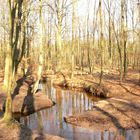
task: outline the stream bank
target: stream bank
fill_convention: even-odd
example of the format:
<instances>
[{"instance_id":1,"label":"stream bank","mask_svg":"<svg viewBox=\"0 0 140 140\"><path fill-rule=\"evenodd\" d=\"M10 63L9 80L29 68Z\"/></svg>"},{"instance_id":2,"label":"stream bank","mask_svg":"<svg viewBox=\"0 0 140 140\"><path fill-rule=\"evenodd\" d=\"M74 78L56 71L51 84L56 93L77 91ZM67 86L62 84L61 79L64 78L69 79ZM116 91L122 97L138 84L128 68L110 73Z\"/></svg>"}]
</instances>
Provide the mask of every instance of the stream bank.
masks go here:
<instances>
[{"instance_id":1,"label":"stream bank","mask_svg":"<svg viewBox=\"0 0 140 140\"><path fill-rule=\"evenodd\" d=\"M56 102L56 105L46 110L42 110L31 115L26 117L22 117L20 120L21 123L27 126L32 130L34 131L35 130L51 134L52 135L56 135L65 138L69 140L79 140L77 139L84 140L101 140L99 139L106 140L112 140L119 139L124 140L129 138L130 137L134 139L135 140L139 140L140 134L140 130L135 127L132 128L131 122L129 126L129 128L125 129L119 128L114 125L109 129L107 129L106 125L106 123L108 127L112 123L111 121L115 122L116 120L113 118L108 119L105 113L104 118L99 119L100 115L98 112L96 119L94 116L97 112L92 110L94 105L95 106L103 106L103 101L105 106L107 101L101 100L98 99L92 96L89 97L86 93L77 91L65 90L64 90L60 88L54 88L51 84L48 83L43 85L43 92L45 92L49 98ZM67 116L74 116L73 120L69 117L68 117L71 122L67 123L63 120ZM83 117L79 115L83 114L85 113L84 119ZM95 123L97 123L95 127L94 126ZM91 125L87 125L86 123L90 124ZM105 124L106 120L108 120L107 123L106 122ZM70 123L73 121L75 123ZM88 112L93 111L92 113ZM94 114L93 116L90 114ZM82 121L82 125L80 124ZM106 106L105 109L107 109ZM109 107L108 108L110 111ZM126 119L125 117L124 120Z\"/></svg>"},{"instance_id":2,"label":"stream bank","mask_svg":"<svg viewBox=\"0 0 140 140\"><path fill-rule=\"evenodd\" d=\"M110 140L119 139L123 140L131 138L133 140L139 140L140 134L139 125L140 121L139 117L140 107L139 108L140 101L139 96L140 98L140 88L138 84L133 80L131 76L126 81L120 85L118 79L113 79L108 77L103 81L106 86L110 91L110 98L101 101L93 96L89 95L84 92L81 92L81 88L79 91L73 88L72 91L67 90L63 90L60 88L54 88L52 83L43 84L42 92L46 94L51 100L56 102L56 105L51 108L42 110L34 113L28 116L20 118L20 122L24 125L32 130L32 132L36 131L40 133L47 133L51 135L57 135L65 138L71 140L76 140L78 139L83 140L87 139L88 140L99 140L103 138L103 140ZM97 80L92 78L88 75L80 77L75 77L83 81L87 81L91 83ZM79 81L78 79L73 81ZM65 123L66 120L69 123Z\"/></svg>"},{"instance_id":3,"label":"stream bank","mask_svg":"<svg viewBox=\"0 0 140 140\"><path fill-rule=\"evenodd\" d=\"M96 130L113 130L115 131L120 129L127 130L132 129L136 129L140 128L140 94L139 77L139 73L136 71L128 71L129 74L125 80L120 85L119 79L119 75L114 73L105 73L103 79L103 83L108 90L109 88L109 98L105 99L94 104L90 110L85 110L84 112L80 113L76 113L73 115L69 115L65 116L65 121L68 123L85 128ZM94 73L93 75L85 74L81 75L77 74L72 80L66 73L65 75L65 79L67 79L68 83L72 83L69 85L73 85L73 89L71 86L68 86L68 89L77 90L83 91L83 87L86 85L91 85L97 82L98 78L98 73ZM54 75L49 75L50 78L53 79L53 84L59 86L60 86L60 83L64 82L64 78L62 76Z\"/></svg>"}]
</instances>

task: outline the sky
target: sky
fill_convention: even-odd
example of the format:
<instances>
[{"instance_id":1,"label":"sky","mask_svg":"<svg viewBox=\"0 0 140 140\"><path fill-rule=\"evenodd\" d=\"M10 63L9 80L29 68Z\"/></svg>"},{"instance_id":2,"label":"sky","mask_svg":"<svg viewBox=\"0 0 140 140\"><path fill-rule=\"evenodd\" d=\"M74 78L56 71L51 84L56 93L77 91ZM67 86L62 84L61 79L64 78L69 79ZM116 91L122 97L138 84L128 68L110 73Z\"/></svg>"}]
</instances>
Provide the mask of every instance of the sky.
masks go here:
<instances>
[{"instance_id":1,"label":"sky","mask_svg":"<svg viewBox=\"0 0 140 140\"><path fill-rule=\"evenodd\" d=\"M78 7L78 16L79 14L82 18L83 17L87 15L87 11L89 10L91 20L93 17L93 13L95 2L97 6L96 7L98 6L99 0L79 0ZM104 13L103 13L106 19L107 16L106 15L108 14L105 6L105 3L107 3L107 1L110 1L113 7L114 4L114 8L112 8L112 12L114 9L116 14L115 17L117 22L118 21L120 9L119 10L120 6L120 0L102 0L102 8L104 9ZM131 21L132 19L132 13L131 9L133 5L135 10L134 13L135 13L134 15L135 25L137 21L136 22L137 18L136 20L137 12L137 1L139 0L127 0L128 2L128 16L127 14L128 20L128 26L131 27L132 25ZM90 7L88 10L88 1L90 1Z\"/></svg>"}]
</instances>

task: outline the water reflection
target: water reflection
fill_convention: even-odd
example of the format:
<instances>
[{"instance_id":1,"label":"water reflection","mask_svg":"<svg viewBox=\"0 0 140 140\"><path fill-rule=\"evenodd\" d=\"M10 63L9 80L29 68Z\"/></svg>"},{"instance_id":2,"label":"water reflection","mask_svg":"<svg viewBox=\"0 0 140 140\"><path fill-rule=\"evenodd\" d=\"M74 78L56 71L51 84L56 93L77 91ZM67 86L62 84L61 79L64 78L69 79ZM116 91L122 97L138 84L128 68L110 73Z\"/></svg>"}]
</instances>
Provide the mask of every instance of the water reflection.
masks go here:
<instances>
[{"instance_id":1,"label":"water reflection","mask_svg":"<svg viewBox=\"0 0 140 140\"><path fill-rule=\"evenodd\" d=\"M86 110L88 110L92 108L95 99L94 98L90 98L84 93L73 92L61 90L62 89L56 89L54 88L49 84L45 85L43 85L43 90L49 97L50 98L57 103L56 105L49 109L43 110L26 117L20 119L21 123L25 124L33 130L37 130L40 132L47 132L45 133L61 136L70 140L140 140L140 130L135 130L121 131L116 133L112 132L104 131L106 132L99 132L101 131L96 132L91 130L73 126L69 124L66 124L63 119L64 116L72 115L76 113L80 113Z\"/></svg>"}]
</instances>

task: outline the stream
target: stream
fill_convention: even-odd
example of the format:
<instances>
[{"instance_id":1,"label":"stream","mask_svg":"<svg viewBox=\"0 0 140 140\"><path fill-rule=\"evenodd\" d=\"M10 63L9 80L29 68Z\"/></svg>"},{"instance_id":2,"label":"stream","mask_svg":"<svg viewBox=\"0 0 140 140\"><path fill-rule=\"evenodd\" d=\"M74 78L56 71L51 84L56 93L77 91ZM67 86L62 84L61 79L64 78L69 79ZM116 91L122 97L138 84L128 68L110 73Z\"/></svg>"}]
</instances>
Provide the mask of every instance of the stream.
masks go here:
<instances>
[{"instance_id":1,"label":"stream","mask_svg":"<svg viewBox=\"0 0 140 140\"><path fill-rule=\"evenodd\" d=\"M104 132L96 131L91 130L75 126L65 123L63 118L66 116L72 115L78 113L80 113L86 110L90 110L95 102L99 100L99 99L92 97L91 97L84 93L76 91L73 91L63 90L59 88L55 88L50 84L52 83L48 83L46 84L42 84L42 88L43 92L47 94L49 98L56 102L56 105L51 108L43 110L40 111L25 117L21 117L20 120L21 123L29 127L30 129L49 134L60 136L69 140L126 140L140 140L140 130L129 130L125 131L121 130L117 132L105 131Z\"/></svg>"}]
</instances>

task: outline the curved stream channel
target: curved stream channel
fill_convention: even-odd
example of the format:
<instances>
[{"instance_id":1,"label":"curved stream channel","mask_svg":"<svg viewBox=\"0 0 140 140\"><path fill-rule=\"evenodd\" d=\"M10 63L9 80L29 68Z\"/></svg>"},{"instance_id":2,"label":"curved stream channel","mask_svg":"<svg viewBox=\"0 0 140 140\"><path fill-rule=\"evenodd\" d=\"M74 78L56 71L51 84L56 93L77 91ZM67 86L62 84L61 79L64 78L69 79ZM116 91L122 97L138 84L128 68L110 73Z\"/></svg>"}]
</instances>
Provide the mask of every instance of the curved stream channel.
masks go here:
<instances>
[{"instance_id":1,"label":"curved stream channel","mask_svg":"<svg viewBox=\"0 0 140 140\"><path fill-rule=\"evenodd\" d=\"M57 89L53 87L49 84L44 84L42 89L52 100L56 102L56 105L51 108L43 110L25 117L20 118L20 122L27 126L33 130L37 130L37 131L46 133L54 135L57 135L70 140L122 140L126 139L127 140L140 140L140 130L133 130L121 131L121 130L115 133L107 131L102 132L98 131L95 131L83 128L78 127L65 123L63 117L65 116L72 115L76 113L80 113L86 110L91 109L94 103L97 99L92 98L88 96L84 93L69 91L65 90Z\"/></svg>"}]
</instances>

